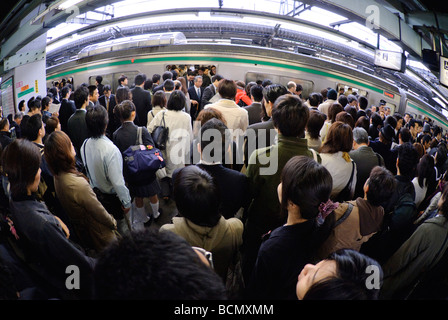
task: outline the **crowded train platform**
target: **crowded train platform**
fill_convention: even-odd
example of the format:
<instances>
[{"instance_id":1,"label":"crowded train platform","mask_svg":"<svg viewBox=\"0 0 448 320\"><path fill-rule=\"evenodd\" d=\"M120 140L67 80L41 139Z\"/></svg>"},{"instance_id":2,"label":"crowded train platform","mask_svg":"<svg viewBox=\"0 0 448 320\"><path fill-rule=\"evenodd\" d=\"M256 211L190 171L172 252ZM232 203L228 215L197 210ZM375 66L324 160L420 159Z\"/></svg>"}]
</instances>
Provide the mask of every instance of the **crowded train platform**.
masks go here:
<instances>
[{"instance_id":1,"label":"crowded train platform","mask_svg":"<svg viewBox=\"0 0 448 320\"><path fill-rule=\"evenodd\" d=\"M425 98L429 89L408 80L414 91L403 90L406 78L387 68L382 76L313 56L303 56L291 63L297 52L269 48L255 49L233 43L217 45L186 43L184 35L176 32L154 36L159 45L148 45L123 36L121 42L86 45L75 59L58 64L46 57L44 93L24 87L18 95L10 88L24 67L18 65L11 81L2 76L2 116L0 120L0 214L0 300L214 300L257 301L332 300L446 300L448 296L448 122L441 89L438 100ZM385 79L390 76L404 81L392 84ZM164 47L160 43L165 39L175 41ZM129 46L113 50L121 43Z\"/></svg>"}]
</instances>

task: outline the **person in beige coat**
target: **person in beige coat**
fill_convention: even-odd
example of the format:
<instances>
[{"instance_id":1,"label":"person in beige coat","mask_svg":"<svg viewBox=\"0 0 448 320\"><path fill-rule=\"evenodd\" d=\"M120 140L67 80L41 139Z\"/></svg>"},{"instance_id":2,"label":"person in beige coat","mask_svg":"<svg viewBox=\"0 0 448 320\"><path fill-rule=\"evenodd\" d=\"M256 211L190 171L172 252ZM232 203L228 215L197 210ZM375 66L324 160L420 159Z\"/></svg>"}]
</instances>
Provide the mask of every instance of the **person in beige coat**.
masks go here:
<instances>
[{"instance_id":1,"label":"person in beige coat","mask_svg":"<svg viewBox=\"0 0 448 320\"><path fill-rule=\"evenodd\" d=\"M203 109L213 108L221 112L223 115L227 125L232 134L233 140L237 141L238 137L242 137L245 133L249 124L249 118L247 110L238 106L235 102L235 97L237 93L237 87L235 82L231 80L223 79L218 83L218 91L221 97L221 99L214 103L206 105Z\"/></svg>"},{"instance_id":2,"label":"person in beige coat","mask_svg":"<svg viewBox=\"0 0 448 320\"><path fill-rule=\"evenodd\" d=\"M45 145L45 158L54 176L55 190L58 198L63 208L66 212L80 241L80 245L87 249L94 249L97 253L103 250L106 246L119 237L117 230L117 223L113 216L107 212L97 198L86 177L75 169L75 152L70 139L63 131L54 131L48 138Z\"/></svg>"},{"instance_id":3,"label":"person in beige coat","mask_svg":"<svg viewBox=\"0 0 448 320\"><path fill-rule=\"evenodd\" d=\"M225 219L219 212L219 192L210 175L205 171L196 166L189 166L175 171L173 176L174 186L174 191L173 193L177 208L182 217L173 217L173 224L166 224L161 227L161 232L171 231L182 237L193 246L202 248L212 253L213 265L215 271L225 281L227 277L227 273L232 264L234 257L238 255L239 249L242 243L243 223L237 218Z\"/></svg>"},{"instance_id":4,"label":"person in beige coat","mask_svg":"<svg viewBox=\"0 0 448 320\"><path fill-rule=\"evenodd\" d=\"M383 222L384 212L382 205L388 201L392 194L395 188L395 179L391 172L383 167L377 166L372 169L370 176L364 186L364 198L359 197L355 200L341 203L334 211L335 226L329 236L320 248L317 255L319 259L323 259L336 250L345 248L360 251L362 244L370 239L376 233L380 230Z\"/></svg>"}]
</instances>

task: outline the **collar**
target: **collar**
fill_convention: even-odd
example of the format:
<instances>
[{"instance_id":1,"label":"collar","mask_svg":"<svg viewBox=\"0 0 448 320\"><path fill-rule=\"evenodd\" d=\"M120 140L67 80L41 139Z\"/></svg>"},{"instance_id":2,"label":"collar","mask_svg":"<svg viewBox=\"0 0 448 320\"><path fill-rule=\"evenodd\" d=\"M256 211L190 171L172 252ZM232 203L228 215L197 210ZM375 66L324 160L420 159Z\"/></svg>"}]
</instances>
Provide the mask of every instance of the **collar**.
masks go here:
<instances>
[{"instance_id":1,"label":"collar","mask_svg":"<svg viewBox=\"0 0 448 320\"><path fill-rule=\"evenodd\" d=\"M285 136L280 133L278 133L278 144L294 144L298 145L302 147L306 147L307 149L308 143L307 145L307 140L304 138L293 137L289 137Z\"/></svg>"}]
</instances>

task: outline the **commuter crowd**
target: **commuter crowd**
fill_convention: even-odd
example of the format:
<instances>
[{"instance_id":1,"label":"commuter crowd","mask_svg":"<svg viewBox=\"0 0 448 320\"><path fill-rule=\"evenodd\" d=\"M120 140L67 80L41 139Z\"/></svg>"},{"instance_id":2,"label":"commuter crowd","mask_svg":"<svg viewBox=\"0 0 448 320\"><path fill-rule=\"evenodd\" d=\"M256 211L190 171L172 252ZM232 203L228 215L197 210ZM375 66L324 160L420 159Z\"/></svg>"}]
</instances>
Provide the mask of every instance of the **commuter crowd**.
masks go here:
<instances>
[{"instance_id":1,"label":"commuter crowd","mask_svg":"<svg viewBox=\"0 0 448 320\"><path fill-rule=\"evenodd\" d=\"M38 96L20 102L16 112L0 120L1 161L0 286L1 298L9 300L86 299L210 300L335 300L446 299L448 295L447 273L448 243L447 139L442 129L430 119L396 112L383 99L375 104L351 88L327 88L304 95L302 86L292 81L282 85L266 79L246 83L217 74L214 66L190 69L172 65L161 75L138 74L133 80L122 74L116 84L104 84L100 75L93 84L74 84L66 80L53 84L45 97ZM163 165L148 174L132 175L125 152L136 146L140 149L154 149ZM169 214L163 210L163 202L175 203L176 214L159 228L153 228L155 222ZM71 271L81 276L70 278ZM160 131L167 135L160 141Z\"/></svg>"}]
</instances>

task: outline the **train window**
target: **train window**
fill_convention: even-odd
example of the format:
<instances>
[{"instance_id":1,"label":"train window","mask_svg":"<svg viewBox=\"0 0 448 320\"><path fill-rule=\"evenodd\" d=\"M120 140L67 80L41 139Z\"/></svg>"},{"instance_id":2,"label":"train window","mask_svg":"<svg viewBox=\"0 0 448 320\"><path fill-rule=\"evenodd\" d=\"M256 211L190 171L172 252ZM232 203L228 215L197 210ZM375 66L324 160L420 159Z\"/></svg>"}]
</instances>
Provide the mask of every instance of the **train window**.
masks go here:
<instances>
[{"instance_id":1,"label":"train window","mask_svg":"<svg viewBox=\"0 0 448 320\"><path fill-rule=\"evenodd\" d=\"M337 84L337 89L338 95L343 94L346 96L347 96L350 94L357 93L358 95L367 97L368 95L368 91L358 88L344 84L340 83Z\"/></svg>"},{"instance_id":2,"label":"train window","mask_svg":"<svg viewBox=\"0 0 448 320\"><path fill-rule=\"evenodd\" d=\"M303 89L302 92L302 97L307 99L308 95L313 92L314 88L314 82L312 81L296 78L292 78L290 77L271 74L260 73L252 72L247 72L246 75L246 84L252 81L254 82L261 81L268 79L274 83L283 84L281 85L287 86L288 82L292 81L296 83L301 85Z\"/></svg>"}]
</instances>

